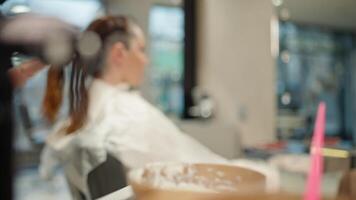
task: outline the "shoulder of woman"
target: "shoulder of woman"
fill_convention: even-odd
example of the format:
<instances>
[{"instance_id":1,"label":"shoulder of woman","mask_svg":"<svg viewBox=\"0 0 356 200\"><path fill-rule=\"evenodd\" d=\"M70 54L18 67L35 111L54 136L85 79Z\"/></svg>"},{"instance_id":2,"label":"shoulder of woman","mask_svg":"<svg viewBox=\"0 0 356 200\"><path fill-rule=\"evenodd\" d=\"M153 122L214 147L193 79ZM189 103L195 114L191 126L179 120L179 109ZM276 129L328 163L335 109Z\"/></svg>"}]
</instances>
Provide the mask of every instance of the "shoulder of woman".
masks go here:
<instances>
[{"instance_id":1,"label":"shoulder of woman","mask_svg":"<svg viewBox=\"0 0 356 200\"><path fill-rule=\"evenodd\" d=\"M119 92L105 100L105 104L102 110L104 112L108 115L112 115L130 117L131 115L141 111L145 109L146 105L144 101L140 96L133 94L129 92Z\"/></svg>"}]
</instances>

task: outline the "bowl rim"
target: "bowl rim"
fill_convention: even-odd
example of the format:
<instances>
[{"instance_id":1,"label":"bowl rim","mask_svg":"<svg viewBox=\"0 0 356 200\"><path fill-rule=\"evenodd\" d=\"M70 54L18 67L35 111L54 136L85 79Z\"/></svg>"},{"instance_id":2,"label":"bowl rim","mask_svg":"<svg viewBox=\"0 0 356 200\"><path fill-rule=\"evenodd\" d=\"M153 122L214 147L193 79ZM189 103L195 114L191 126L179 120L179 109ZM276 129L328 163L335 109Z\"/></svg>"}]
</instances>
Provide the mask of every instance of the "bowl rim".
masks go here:
<instances>
[{"instance_id":1,"label":"bowl rim","mask_svg":"<svg viewBox=\"0 0 356 200\"><path fill-rule=\"evenodd\" d=\"M260 172L245 167L237 166L232 164L218 163L192 163L170 162L161 162L157 163L151 163L139 168L133 169L129 171L128 176L128 182L132 187L135 193L139 190L146 192L152 191L163 192L170 192L179 194L180 192L184 192L198 194L218 194L222 192L210 191L198 191L190 190L179 188L175 189L169 188L163 188L155 186L145 183L141 183L137 181L137 177L133 178L133 176L137 176L136 172L137 173L150 167L159 166L159 167L170 166L188 165L193 166L202 166L232 168L248 171L261 178L261 179L257 180L257 178L246 183L243 187L244 191L224 191L225 194L243 194L250 193L250 191L254 190L254 187L259 188L263 187L266 191L266 176ZM250 189L244 189L248 187Z\"/></svg>"}]
</instances>

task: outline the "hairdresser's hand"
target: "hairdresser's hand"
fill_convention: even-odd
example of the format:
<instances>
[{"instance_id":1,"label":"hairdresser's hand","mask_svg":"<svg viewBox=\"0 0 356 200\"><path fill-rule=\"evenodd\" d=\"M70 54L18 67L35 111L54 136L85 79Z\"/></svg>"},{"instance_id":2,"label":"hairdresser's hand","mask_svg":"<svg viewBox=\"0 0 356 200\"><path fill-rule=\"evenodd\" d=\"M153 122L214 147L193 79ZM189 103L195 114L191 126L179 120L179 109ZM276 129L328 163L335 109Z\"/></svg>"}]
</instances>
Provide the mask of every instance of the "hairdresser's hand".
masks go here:
<instances>
[{"instance_id":1,"label":"hairdresser's hand","mask_svg":"<svg viewBox=\"0 0 356 200\"><path fill-rule=\"evenodd\" d=\"M12 80L14 87L20 87L24 85L28 79L32 77L35 74L46 66L46 65L39 60L37 59L33 59L23 63L19 66L11 69L9 70L9 74Z\"/></svg>"},{"instance_id":2,"label":"hairdresser's hand","mask_svg":"<svg viewBox=\"0 0 356 200\"><path fill-rule=\"evenodd\" d=\"M45 16L34 14L25 14L5 19L0 31L0 42L10 45L12 44L17 45L32 45L39 46L43 45L54 35L61 35L65 36L69 38L76 37L77 34L79 34L79 29L61 20L54 17Z\"/></svg>"}]
</instances>

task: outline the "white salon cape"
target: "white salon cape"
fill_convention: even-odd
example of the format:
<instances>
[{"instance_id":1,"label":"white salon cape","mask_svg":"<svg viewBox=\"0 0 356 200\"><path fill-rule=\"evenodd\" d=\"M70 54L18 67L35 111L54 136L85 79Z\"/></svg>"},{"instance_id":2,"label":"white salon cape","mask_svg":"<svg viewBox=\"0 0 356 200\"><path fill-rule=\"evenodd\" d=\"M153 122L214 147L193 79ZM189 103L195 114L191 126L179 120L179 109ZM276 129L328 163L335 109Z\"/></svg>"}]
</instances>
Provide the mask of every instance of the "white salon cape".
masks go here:
<instances>
[{"instance_id":1,"label":"white salon cape","mask_svg":"<svg viewBox=\"0 0 356 200\"><path fill-rule=\"evenodd\" d=\"M88 197L88 191L86 181L86 177L91 170L105 161L108 153L119 160L129 169L141 167L148 163L169 161L176 162L198 162L221 163L227 161L211 151L187 135L183 133L162 113L141 97L139 93L129 90L129 85L122 85L112 86L98 79L94 79L89 92L89 104L88 121L85 126L80 129L73 134L67 135L63 132L63 128L67 122L61 122L55 126L53 133L49 136L46 142L46 146L41 156L40 175L44 178L50 178L53 174L58 164L63 165L66 176L72 184Z\"/></svg>"}]
</instances>

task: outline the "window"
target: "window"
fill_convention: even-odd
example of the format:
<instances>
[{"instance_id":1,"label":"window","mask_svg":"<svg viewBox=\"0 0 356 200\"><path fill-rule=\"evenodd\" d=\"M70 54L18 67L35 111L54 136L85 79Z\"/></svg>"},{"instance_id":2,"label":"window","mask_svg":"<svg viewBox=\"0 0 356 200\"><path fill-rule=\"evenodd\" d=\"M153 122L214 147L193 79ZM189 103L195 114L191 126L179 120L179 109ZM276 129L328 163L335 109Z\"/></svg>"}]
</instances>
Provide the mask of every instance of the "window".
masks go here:
<instances>
[{"instance_id":1,"label":"window","mask_svg":"<svg viewBox=\"0 0 356 200\"><path fill-rule=\"evenodd\" d=\"M154 5L150 11L149 26L150 48L151 65L149 73L149 78L152 85L152 91L155 104L161 108L165 112L169 114L173 114L178 116L182 115L184 107L184 90L183 86L184 74L184 11L182 7L176 6L172 6Z\"/></svg>"}]
</instances>

